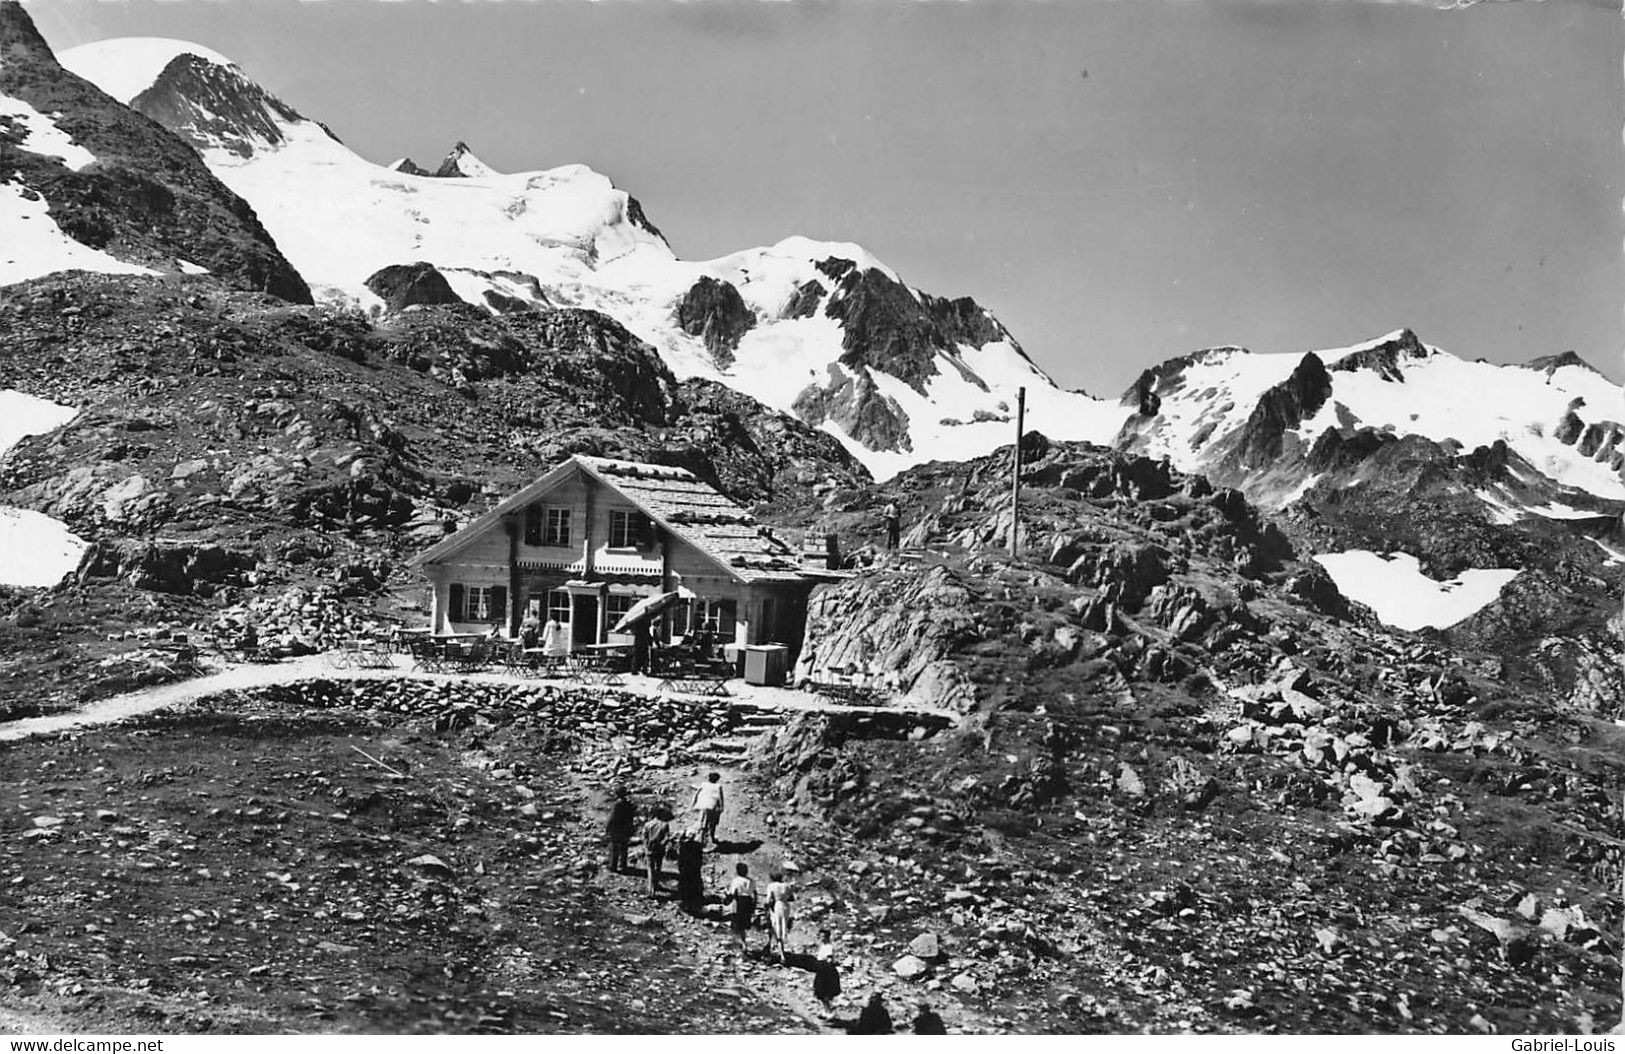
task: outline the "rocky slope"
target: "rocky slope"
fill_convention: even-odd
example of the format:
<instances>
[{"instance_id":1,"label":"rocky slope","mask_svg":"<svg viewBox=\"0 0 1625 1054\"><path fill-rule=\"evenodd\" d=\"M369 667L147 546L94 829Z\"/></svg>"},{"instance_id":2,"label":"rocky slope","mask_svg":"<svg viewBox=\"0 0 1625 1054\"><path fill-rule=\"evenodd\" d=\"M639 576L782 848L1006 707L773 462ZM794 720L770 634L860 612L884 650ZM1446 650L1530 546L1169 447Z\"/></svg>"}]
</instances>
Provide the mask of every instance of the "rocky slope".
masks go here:
<instances>
[{"instance_id":1,"label":"rocky slope","mask_svg":"<svg viewBox=\"0 0 1625 1054\"><path fill-rule=\"evenodd\" d=\"M464 305L416 308L383 320L223 290L211 280L69 275L15 285L0 308L0 323L12 337L0 353L0 389L19 389L80 411L65 427L23 441L0 465L0 502L54 516L95 548L81 575L93 593L102 579L215 604L322 579L344 583L354 596L399 586L412 604L422 602L418 582L390 576L400 561L527 482L567 453L584 452L683 464L748 505L807 507L867 483L867 474L832 438L711 383L677 381L650 348L603 315L575 309L537 310L500 318ZM83 654L69 646L57 656L66 678L57 693L70 700ZM12 658L38 657L37 642L18 642Z\"/></svg>"},{"instance_id":2,"label":"rocky slope","mask_svg":"<svg viewBox=\"0 0 1625 1054\"><path fill-rule=\"evenodd\" d=\"M261 225L252 208L217 179L184 142L158 124L128 109L60 65L16 0L0 2L0 215L7 223L7 245L0 249L0 281L13 281L61 268L172 273L205 269L236 288L268 292L290 301L310 303L310 291Z\"/></svg>"},{"instance_id":3,"label":"rocky slope","mask_svg":"<svg viewBox=\"0 0 1625 1054\"><path fill-rule=\"evenodd\" d=\"M936 935L942 959L896 967L1033 1027L1120 1031L1144 1027L1285 1031L1581 1031L1610 1026L1618 1017L1619 731L1611 722L1573 714L1549 693L1500 679L1496 657L1382 629L1237 494L1144 459L1032 438L1022 559L993 555L1007 529L1007 454L964 465L930 465L895 478L873 499L898 501L921 549L883 562L874 573L815 595L801 673L822 681L855 668L896 672L898 692L966 714L966 728L912 744L863 744L813 716L760 744L756 770L782 794L863 840L849 868L831 844L813 866L846 872L840 885L903 896L884 922Z\"/></svg>"},{"instance_id":4,"label":"rocky slope","mask_svg":"<svg viewBox=\"0 0 1625 1054\"><path fill-rule=\"evenodd\" d=\"M1168 457L1176 465L1241 489L1265 506L1283 508L1280 522L1304 550L1322 554L1348 590L1365 590L1381 616L1396 623L1416 618L1410 609L1458 593L1429 624L1473 645L1496 647L1517 680L1569 692L1574 704L1614 712L1625 695L1624 650L1606 619L1619 608L1619 568L1625 565L1625 486L1620 473L1621 389L1570 352L1511 367L1463 361L1403 331L1350 348L1294 355L1256 355L1239 348L1209 349L1148 370L1122 400L1133 414L1117 439L1122 448ZM1477 573L1513 578L1516 590L1469 603L1463 582Z\"/></svg>"}]
</instances>

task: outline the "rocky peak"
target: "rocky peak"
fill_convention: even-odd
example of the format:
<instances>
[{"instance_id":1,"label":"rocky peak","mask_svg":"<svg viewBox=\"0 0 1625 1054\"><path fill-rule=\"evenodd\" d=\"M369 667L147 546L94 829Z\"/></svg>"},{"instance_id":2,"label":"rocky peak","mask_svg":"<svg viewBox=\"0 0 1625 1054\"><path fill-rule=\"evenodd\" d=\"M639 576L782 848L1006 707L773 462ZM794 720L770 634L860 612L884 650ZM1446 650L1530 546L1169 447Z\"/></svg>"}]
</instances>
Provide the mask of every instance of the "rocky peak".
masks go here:
<instances>
[{"instance_id":1,"label":"rocky peak","mask_svg":"<svg viewBox=\"0 0 1625 1054\"><path fill-rule=\"evenodd\" d=\"M408 175L428 177L434 174L416 164L410 157L402 157L388 166L392 170Z\"/></svg>"},{"instance_id":2,"label":"rocky peak","mask_svg":"<svg viewBox=\"0 0 1625 1054\"><path fill-rule=\"evenodd\" d=\"M445 157L433 175L439 178L456 178L479 177L496 174L494 170L479 159L464 142L458 141Z\"/></svg>"},{"instance_id":3,"label":"rocky peak","mask_svg":"<svg viewBox=\"0 0 1625 1054\"><path fill-rule=\"evenodd\" d=\"M1558 369L1573 366L1595 373L1602 373L1574 350L1568 350L1558 354L1537 357L1519 365L1523 368L1545 373L1549 376Z\"/></svg>"},{"instance_id":4,"label":"rocky peak","mask_svg":"<svg viewBox=\"0 0 1625 1054\"><path fill-rule=\"evenodd\" d=\"M196 149L224 149L241 157L250 157L257 148L281 144L286 138L282 125L306 120L298 112L250 80L233 66L224 66L196 54L181 54L170 60L151 86L130 100L130 106L187 139Z\"/></svg>"},{"instance_id":5,"label":"rocky peak","mask_svg":"<svg viewBox=\"0 0 1625 1054\"><path fill-rule=\"evenodd\" d=\"M1414 332L1406 328L1339 359L1329 368L1336 372L1352 372L1368 368L1385 380L1404 383L1402 364L1407 359L1426 359L1429 353Z\"/></svg>"},{"instance_id":6,"label":"rocky peak","mask_svg":"<svg viewBox=\"0 0 1625 1054\"><path fill-rule=\"evenodd\" d=\"M1264 466L1281 454L1283 435L1315 414L1332 393L1332 383L1324 364L1313 352L1305 354L1288 378L1263 393L1240 433L1237 455L1242 467Z\"/></svg>"},{"instance_id":7,"label":"rocky peak","mask_svg":"<svg viewBox=\"0 0 1625 1054\"><path fill-rule=\"evenodd\" d=\"M56 67L57 61L53 53L18 0L0 0L0 65L21 61L44 62Z\"/></svg>"}]
</instances>

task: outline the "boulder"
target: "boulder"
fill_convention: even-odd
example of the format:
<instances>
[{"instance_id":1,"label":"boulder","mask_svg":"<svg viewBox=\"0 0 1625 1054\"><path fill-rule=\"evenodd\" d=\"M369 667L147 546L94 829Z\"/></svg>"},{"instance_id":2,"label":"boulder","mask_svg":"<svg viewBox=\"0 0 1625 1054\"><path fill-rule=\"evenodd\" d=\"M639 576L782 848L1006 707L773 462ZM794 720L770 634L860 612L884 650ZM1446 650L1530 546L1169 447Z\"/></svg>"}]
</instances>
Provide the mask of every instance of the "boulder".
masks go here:
<instances>
[{"instance_id":1,"label":"boulder","mask_svg":"<svg viewBox=\"0 0 1625 1054\"><path fill-rule=\"evenodd\" d=\"M892 966L893 972L899 977L905 980L916 980L928 973L930 969L929 964L919 957L912 954L907 954L895 961Z\"/></svg>"},{"instance_id":2,"label":"boulder","mask_svg":"<svg viewBox=\"0 0 1625 1054\"><path fill-rule=\"evenodd\" d=\"M375 272L365 280L365 285L383 300L388 310L398 312L415 305L452 305L464 303L452 289L442 273L431 264L421 261L408 264L389 265Z\"/></svg>"}]
</instances>

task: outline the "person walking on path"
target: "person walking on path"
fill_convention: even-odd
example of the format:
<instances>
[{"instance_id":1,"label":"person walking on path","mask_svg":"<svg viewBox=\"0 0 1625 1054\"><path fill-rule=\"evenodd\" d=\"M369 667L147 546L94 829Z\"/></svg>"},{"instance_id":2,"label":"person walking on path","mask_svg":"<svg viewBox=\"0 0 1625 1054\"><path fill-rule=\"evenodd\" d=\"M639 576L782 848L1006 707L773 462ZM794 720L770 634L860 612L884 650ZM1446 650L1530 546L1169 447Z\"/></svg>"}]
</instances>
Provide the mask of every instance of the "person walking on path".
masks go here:
<instances>
[{"instance_id":1,"label":"person walking on path","mask_svg":"<svg viewBox=\"0 0 1625 1054\"><path fill-rule=\"evenodd\" d=\"M736 874L727 888L724 903L728 907L732 938L742 957L749 953L746 937L755 913L757 898L757 891L754 881L750 879L748 865L742 861L736 864Z\"/></svg>"},{"instance_id":2,"label":"person walking on path","mask_svg":"<svg viewBox=\"0 0 1625 1054\"><path fill-rule=\"evenodd\" d=\"M822 1005L826 1012L830 1012L832 1000L842 991L831 930L826 928L819 931L819 941L815 957L815 964L812 983L814 996Z\"/></svg>"},{"instance_id":3,"label":"person walking on path","mask_svg":"<svg viewBox=\"0 0 1625 1054\"><path fill-rule=\"evenodd\" d=\"M699 813L701 841L709 843L714 849L716 842L716 830L725 804L725 800L720 773L712 771L705 782L697 787L692 808Z\"/></svg>"},{"instance_id":4,"label":"person walking on path","mask_svg":"<svg viewBox=\"0 0 1625 1054\"><path fill-rule=\"evenodd\" d=\"M645 823L642 833L646 852L646 862L650 894L656 894L660 887L660 880L667 844L670 839L670 828L671 810L662 804L657 810L655 816Z\"/></svg>"},{"instance_id":5,"label":"person walking on path","mask_svg":"<svg viewBox=\"0 0 1625 1054\"><path fill-rule=\"evenodd\" d=\"M615 873L624 873L628 866L629 846L636 829L635 807L628 795L627 789L623 786L616 788L606 828L609 845L609 869Z\"/></svg>"},{"instance_id":6,"label":"person walking on path","mask_svg":"<svg viewBox=\"0 0 1625 1054\"><path fill-rule=\"evenodd\" d=\"M678 896L683 910L691 915L698 915L704 899L704 887L702 871L703 861L703 847L697 832L691 828L683 831L677 842L676 854L678 874Z\"/></svg>"},{"instance_id":7,"label":"person walking on path","mask_svg":"<svg viewBox=\"0 0 1625 1054\"><path fill-rule=\"evenodd\" d=\"M771 953L774 944L778 946L780 962L784 962L787 952L787 942L793 923L793 903L796 895L793 886L786 882L784 872L776 869L770 875L770 882L765 891L765 905L767 909L770 935L768 948Z\"/></svg>"},{"instance_id":8,"label":"person walking on path","mask_svg":"<svg viewBox=\"0 0 1625 1054\"><path fill-rule=\"evenodd\" d=\"M888 502L883 511L883 524L886 535L886 549L895 550L899 547L900 535L900 518L896 503Z\"/></svg>"}]
</instances>

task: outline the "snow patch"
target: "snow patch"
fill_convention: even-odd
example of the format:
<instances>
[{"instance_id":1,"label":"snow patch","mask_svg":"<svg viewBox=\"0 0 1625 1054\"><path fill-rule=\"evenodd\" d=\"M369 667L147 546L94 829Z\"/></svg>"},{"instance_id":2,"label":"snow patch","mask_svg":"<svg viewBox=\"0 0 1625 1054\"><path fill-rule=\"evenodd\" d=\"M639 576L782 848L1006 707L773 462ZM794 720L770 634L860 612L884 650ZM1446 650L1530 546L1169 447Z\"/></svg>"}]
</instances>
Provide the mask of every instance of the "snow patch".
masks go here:
<instances>
[{"instance_id":1,"label":"snow patch","mask_svg":"<svg viewBox=\"0 0 1625 1054\"><path fill-rule=\"evenodd\" d=\"M75 570L88 544L76 536L60 521L35 511L12 507L0 507L0 584L21 587L50 587Z\"/></svg>"},{"instance_id":2,"label":"snow patch","mask_svg":"<svg viewBox=\"0 0 1625 1054\"><path fill-rule=\"evenodd\" d=\"M0 505L0 584L24 587L50 587L76 568L88 543L75 536L59 521L38 512ZM78 410L11 389L2 389L0 393L0 458L26 436L48 432L65 424L77 414Z\"/></svg>"},{"instance_id":3,"label":"snow patch","mask_svg":"<svg viewBox=\"0 0 1625 1054\"><path fill-rule=\"evenodd\" d=\"M72 171L80 171L97 160L95 156L78 144L49 117L22 100L0 93L0 119L10 119L22 125L24 133L19 149L42 156L56 158Z\"/></svg>"},{"instance_id":4,"label":"snow patch","mask_svg":"<svg viewBox=\"0 0 1625 1054\"><path fill-rule=\"evenodd\" d=\"M78 414L77 409L65 406L12 389L0 389L0 457L4 455L27 436L49 432L66 424Z\"/></svg>"},{"instance_id":5,"label":"snow patch","mask_svg":"<svg viewBox=\"0 0 1625 1054\"><path fill-rule=\"evenodd\" d=\"M122 261L100 250L90 248L70 238L48 214L48 205L44 198L20 183L0 183L0 230L5 234L0 240L0 286L24 281L60 271L79 270L112 274L157 274L148 268Z\"/></svg>"},{"instance_id":6,"label":"snow patch","mask_svg":"<svg viewBox=\"0 0 1625 1054\"><path fill-rule=\"evenodd\" d=\"M1552 519L1590 519L1606 516L1610 514L1601 511L1580 509L1554 501L1541 507L1528 510L1533 514Z\"/></svg>"},{"instance_id":7,"label":"snow patch","mask_svg":"<svg viewBox=\"0 0 1625 1054\"><path fill-rule=\"evenodd\" d=\"M1604 562L1608 565L1625 564L1625 552L1598 539L1589 539L1604 553L1607 558Z\"/></svg>"},{"instance_id":8,"label":"snow patch","mask_svg":"<svg viewBox=\"0 0 1625 1054\"><path fill-rule=\"evenodd\" d=\"M1387 557L1365 550L1354 550L1341 553L1315 555L1314 559L1322 565L1346 597L1371 607L1383 622L1405 630L1417 630L1426 627L1445 628L1466 619L1494 601L1502 588L1520 572L1516 569L1469 569L1457 578L1443 583L1423 575L1416 557L1400 552Z\"/></svg>"}]
</instances>

